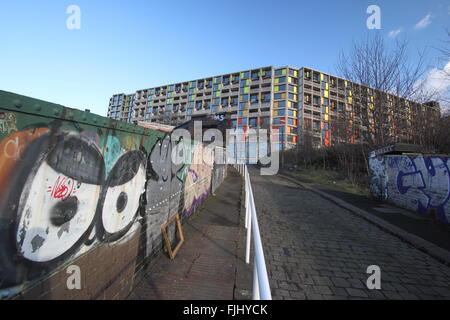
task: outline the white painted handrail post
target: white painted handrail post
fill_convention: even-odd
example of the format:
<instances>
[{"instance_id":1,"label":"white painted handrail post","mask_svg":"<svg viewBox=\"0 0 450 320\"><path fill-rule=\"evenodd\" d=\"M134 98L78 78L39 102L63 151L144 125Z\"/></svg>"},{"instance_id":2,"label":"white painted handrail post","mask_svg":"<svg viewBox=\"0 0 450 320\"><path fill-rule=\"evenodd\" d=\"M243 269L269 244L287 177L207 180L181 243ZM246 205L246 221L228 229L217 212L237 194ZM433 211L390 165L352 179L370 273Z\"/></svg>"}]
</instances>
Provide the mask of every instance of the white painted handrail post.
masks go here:
<instances>
[{"instance_id":1,"label":"white painted handrail post","mask_svg":"<svg viewBox=\"0 0 450 320\"><path fill-rule=\"evenodd\" d=\"M264 255L260 234L256 211L251 183L249 179L250 199L252 209L252 218L251 216L252 224L255 254L255 261L254 268L257 268L258 281L259 295L262 300L272 300L271 292L269 283L268 278Z\"/></svg>"},{"instance_id":2,"label":"white painted handrail post","mask_svg":"<svg viewBox=\"0 0 450 320\"><path fill-rule=\"evenodd\" d=\"M271 300L272 298L263 251L256 211L256 207L254 201L253 192L250 177L247 166L244 163L243 168L243 176L245 185L246 199L245 198L246 206L246 225L247 229L246 248L246 255L245 260L248 265L250 260L251 238L252 231L253 235L254 249L255 253L253 271L253 292L252 296L254 300Z\"/></svg>"}]
</instances>

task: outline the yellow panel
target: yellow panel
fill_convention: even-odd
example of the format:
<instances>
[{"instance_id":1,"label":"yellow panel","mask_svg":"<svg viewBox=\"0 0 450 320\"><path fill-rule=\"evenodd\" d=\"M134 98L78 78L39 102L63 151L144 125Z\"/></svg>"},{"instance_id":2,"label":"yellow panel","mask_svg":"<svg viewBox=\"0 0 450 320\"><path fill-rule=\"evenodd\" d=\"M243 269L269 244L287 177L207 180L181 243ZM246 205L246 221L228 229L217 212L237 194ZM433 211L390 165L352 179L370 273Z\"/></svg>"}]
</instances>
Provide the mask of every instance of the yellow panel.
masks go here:
<instances>
[{"instance_id":1,"label":"yellow panel","mask_svg":"<svg viewBox=\"0 0 450 320\"><path fill-rule=\"evenodd\" d=\"M320 76L322 82L324 79L324 74L321 73Z\"/></svg>"},{"instance_id":2,"label":"yellow panel","mask_svg":"<svg viewBox=\"0 0 450 320\"><path fill-rule=\"evenodd\" d=\"M324 97L327 98L329 97L328 92L326 89L324 92Z\"/></svg>"},{"instance_id":3,"label":"yellow panel","mask_svg":"<svg viewBox=\"0 0 450 320\"><path fill-rule=\"evenodd\" d=\"M326 113L324 118L326 122L327 121L329 120L329 115L327 114Z\"/></svg>"}]
</instances>

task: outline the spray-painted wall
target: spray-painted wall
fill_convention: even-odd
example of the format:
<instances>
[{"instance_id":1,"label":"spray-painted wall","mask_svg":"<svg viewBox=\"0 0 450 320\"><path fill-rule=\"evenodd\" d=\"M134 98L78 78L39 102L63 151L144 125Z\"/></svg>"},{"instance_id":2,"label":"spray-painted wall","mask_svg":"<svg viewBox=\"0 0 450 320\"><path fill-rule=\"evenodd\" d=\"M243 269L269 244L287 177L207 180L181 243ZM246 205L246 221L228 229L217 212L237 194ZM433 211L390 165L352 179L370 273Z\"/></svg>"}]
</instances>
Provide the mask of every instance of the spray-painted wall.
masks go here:
<instances>
[{"instance_id":1,"label":"spray-painted wall","mask_svg":"<svg viewBox=\"0 0 450 320\"><path fill-rule=\"evenodd\" d=\"M208 161L214 158L215 149L169 134L143 128L42 101L0 91L0 297L65 299L78 298L83 299L124 298L131 289L135 275L162 247L160 227L174 214L179 213L184 218L190 216L195 210L222 181L227 168ZM72 265L79 267L81 275L81 289L70 290L66 284ZM185 160L176 165L171 160L171 152L178 153Z\"/></svg>"},{"instance_id":2,"label":"spray-painted wall","mask_svg":"<svg viewBox=\"0 0 450 320\"><path fill-rule=\"evenodd\" d=\"M404 155L378 155L372 154L369 160L371 175L370 187L373 195L393 203L399 206L425 214L431 214L436 217L441 221L448 224L450 223L450 178L449 174L450 164L450 158L442 156Z\"/></svg>"}]
</instances>

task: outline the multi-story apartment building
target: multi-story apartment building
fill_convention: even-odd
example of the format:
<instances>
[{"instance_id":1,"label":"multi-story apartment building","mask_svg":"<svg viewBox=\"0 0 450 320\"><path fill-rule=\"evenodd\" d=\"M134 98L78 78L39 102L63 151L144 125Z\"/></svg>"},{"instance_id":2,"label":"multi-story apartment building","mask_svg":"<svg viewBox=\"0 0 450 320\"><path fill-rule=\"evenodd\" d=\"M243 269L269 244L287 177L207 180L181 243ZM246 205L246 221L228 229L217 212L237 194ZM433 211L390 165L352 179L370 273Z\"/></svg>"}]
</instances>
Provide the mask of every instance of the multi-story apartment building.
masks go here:
<instances>
[{"instance_id":1,"label":"multi-story apartment building","mask_svg":"<svg viewBox=\"0 0 450 320\"><path fill-rule=\"evenodd\" d=\"M288 66L279 68L269 67L260 68L167 85L140 90L132 94L117 94L111 97L107 117L128 122L155 122L177 126L189 120L194 116L207 114L226 115L229 128L278 129L279 147L284 149L297 145L307 134L316 145L325 146L340 142L356 143L362 141L374 128L374 119L376 90L349 81L338 77L305 67L299 69ZM401 128L394 126L388 128L397 141L407 141L412 130L405 130L410 126L414 114L420 109L426 108L428 113L434 115L439 115L439 104L432 103L421 105L401 98L404 107L400 113L405 125ZM398 116L399 111L385 109L387 119ZM387 94L389 101L396 97Z\"/></svg>"}]
</instances>

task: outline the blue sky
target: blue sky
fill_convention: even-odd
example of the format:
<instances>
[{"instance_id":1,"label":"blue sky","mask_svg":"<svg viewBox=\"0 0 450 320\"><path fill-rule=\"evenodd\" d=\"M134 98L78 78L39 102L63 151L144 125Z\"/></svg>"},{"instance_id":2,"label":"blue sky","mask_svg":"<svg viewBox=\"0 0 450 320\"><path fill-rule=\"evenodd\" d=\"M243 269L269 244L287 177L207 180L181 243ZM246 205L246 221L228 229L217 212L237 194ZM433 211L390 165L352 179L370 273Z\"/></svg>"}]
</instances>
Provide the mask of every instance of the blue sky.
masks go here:
<instances>
[{"instance_id":1,"label":"blue sky","mask_svg":"<svg viewBox=\"0 0 450 320\"><path fill-rule=\"evenodd\" d=\"M52 0L5 0L0 3L0 89L82 109L88 108L97 114L106 115L109 98L114 93L131 93L139 89L263 66L309 66L335 75L338 53L350 47L353 39L358 40L374 31L366 28L366 7L377 4L381 10L381 32L388 41L394 41L394 36L409 39L411 52L424 47L439 46L445 38L444 27L450 28L450 0L406 1L351 0L333 1L186 1ZM79 5L81 12L81 30L69 30L65 24L70 15L65 12L69 5ZM430 61L442 69L446 62L437 65L438 52L430 49Z\"/></svg>"}]
</instances>

